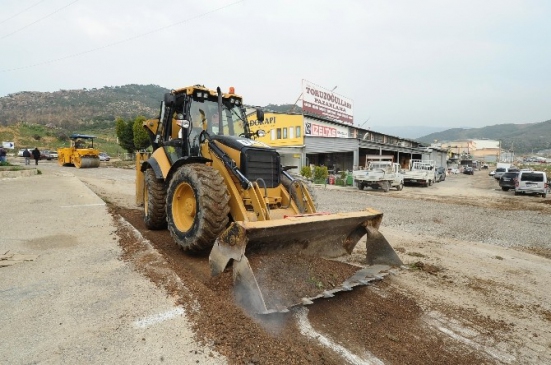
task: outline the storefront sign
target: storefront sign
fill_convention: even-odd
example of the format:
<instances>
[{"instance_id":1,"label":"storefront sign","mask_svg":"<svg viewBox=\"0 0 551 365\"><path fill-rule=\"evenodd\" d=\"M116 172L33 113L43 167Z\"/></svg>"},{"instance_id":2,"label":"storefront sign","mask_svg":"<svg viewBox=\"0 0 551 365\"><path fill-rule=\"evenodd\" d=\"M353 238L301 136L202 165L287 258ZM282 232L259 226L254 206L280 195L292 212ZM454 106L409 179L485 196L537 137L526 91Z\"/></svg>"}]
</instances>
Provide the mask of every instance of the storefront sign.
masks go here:
<instances>
[{"instance_id":1,"label":"storefront sign","mask_svg":"<svg viewBox=\"0 0 551 365\"><path fill-rule=\"evenodd\" d=\"M249 122L249 126L252 127L256 127L270 125L275 125L276 123L276 116L271 116L273 117L267 117L263 120L265 121L251 120Z\"/></svg>"},{"instance_id":2,"label":"storefront sign","mask_svg":"<svg viewBox=\"0 0 551 365\"><path fill-rule=\"evenodd\" d=\"M312 136L321 137L344 138L348 138L348 131L346 127L331 126L331 125L320 122L318 123L307 121L305 123L305 135Z\"/></svg>"},{"instance_id":3,"label":"storefront sign","mask_svg":"<svg viewBox=\"0 0 551 365\"><path fill-rule=\"evenodd\" d=\"M302 92L303 110L313 114L320 115L346 123L353 125L353 105L352 100L344 97L322 88L308 81L303 80L302 87Z\"/></svg>"}]
</instances>

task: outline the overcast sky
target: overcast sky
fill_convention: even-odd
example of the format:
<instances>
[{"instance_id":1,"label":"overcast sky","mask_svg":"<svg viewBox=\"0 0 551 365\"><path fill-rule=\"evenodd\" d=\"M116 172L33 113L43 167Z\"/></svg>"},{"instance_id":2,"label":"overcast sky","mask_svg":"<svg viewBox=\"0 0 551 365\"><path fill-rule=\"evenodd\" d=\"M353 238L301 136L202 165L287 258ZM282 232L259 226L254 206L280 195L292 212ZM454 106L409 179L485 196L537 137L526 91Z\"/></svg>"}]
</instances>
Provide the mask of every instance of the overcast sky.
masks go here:
<instances>
[{"instance_id":1,"label":"overcast sky","mask_svg":"<svg viewBox=\"0 0 551 365\"><path fill-rule=\"evenodd\" d=\"M175 0L0 0L0 96L23 91L53 92L63 89L97 88L130 84L154 84L171 89L199 83L212 88L234 86L247 104L258 105L294 103L300 95L303 79L319 85L352 100L356 126L398 126L477 127L506 123L535 123L551 119L551 1L465 0L460 1L362 0L325 1L321 0L227 0L197 1Z\"/></svg>"}]
</instances>

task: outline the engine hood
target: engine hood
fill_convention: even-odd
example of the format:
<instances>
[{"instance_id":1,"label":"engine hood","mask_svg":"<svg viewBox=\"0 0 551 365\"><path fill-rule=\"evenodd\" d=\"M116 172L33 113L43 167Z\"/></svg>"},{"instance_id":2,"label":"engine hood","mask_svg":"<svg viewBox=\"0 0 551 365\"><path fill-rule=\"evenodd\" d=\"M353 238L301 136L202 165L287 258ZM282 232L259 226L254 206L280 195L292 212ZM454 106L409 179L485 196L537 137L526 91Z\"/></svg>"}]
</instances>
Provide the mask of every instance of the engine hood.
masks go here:
<instances>
[{"instance_id":1,"label":"engine hood","mask_svg":"<svg viewBox=\"0 0 551 365\"><path fill-rule=\"evenodd\" d=\"M241 151L245 148L256 148L269 149L273 150L272 147L262 142L255 140L249 139L242 137L229 136L219 135L210 136L212 139L221 143L231 148L232 149Z\"/></svg>"}]
</instances>

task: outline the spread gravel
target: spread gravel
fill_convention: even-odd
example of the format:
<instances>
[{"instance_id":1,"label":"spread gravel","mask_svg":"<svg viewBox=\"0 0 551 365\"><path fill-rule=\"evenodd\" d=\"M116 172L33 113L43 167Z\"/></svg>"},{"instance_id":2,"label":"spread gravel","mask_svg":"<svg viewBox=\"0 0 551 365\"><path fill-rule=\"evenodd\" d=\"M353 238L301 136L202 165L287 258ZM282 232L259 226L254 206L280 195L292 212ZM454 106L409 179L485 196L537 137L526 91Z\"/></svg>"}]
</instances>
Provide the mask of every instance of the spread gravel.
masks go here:
<instances>
[{"instance_id":1,"label":"spread gravel","mask_svg":"<svg viewBox=\"0 0 551 365\"><path fill-rule=\"evenodd\" d=\"M355 190L332 190L317 187L317 199L320 211L341 212L362 210L368 207L381 211L384 215L381 228L387 227L401 230L405 232L492 244L507 247L548 247L550 243L549 227L551 223L549 215L536 211L524 210L505 210L418 200L407 199L388 196L377 196L383 194L371 194Z\"/></svg>"}]
</instances>

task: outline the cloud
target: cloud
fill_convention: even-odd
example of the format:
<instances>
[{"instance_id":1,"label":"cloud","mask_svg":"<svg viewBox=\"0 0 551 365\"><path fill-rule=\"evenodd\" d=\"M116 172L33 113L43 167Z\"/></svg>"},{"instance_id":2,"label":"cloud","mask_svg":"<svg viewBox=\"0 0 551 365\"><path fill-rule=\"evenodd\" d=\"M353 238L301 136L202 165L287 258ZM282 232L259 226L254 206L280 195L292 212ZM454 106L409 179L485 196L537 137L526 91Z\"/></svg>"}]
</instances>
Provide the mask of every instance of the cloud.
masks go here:
<instances>
[{"instance_id":1,"label":"cloud","mask_svg":"<svg viewBox=\"0 0 551 365\"><path fill-rule=\"evenodd\" d=\"M301 93L301 81L305 79L329 89L337 85L336 92L353 100L356 121L365 121L369 116L374 124L403 125L407 124L475 126L518 121L539 122L550 118L547 103L542 96L551 92L551 25L545 16L550 13L551 3L541 0L523 1L469 0L458 2L423 0L419 1L345 0L339 2L250 0L238 1L217 0L206 2L167 0L161 4L143 0L98 0L93 2L80 1L47 19L0 41L3 56L0 60L0 95L26 90L53 91L61 89L103 87L128 83L153 84L171 88L200 83L213 88L234 86L247 102L256 105L294 103ZM2 24L7 33L66 5L69 0L50 0ZM14 14L24 7L15 1L0 4L0 14Z\"/></svg>"}]
</instances>

